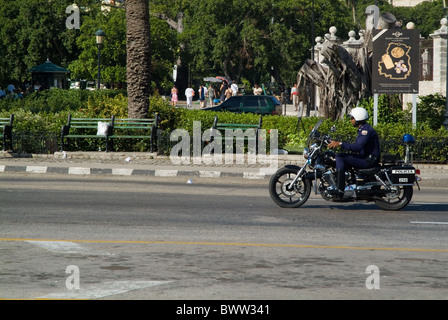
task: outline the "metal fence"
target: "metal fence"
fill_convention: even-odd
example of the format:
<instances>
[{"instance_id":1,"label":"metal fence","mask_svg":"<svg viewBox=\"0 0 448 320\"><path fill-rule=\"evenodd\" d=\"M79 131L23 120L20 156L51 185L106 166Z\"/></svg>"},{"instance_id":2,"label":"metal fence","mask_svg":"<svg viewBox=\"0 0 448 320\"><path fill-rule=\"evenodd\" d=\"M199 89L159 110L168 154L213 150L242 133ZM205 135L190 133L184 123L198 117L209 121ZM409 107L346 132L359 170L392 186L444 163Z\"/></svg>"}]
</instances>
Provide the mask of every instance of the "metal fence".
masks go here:
<instances>
[{"instance_id":1,"label":"metal fence","mask_svg":"<svg viewBox=\"0 0 448 320\"><path fill-rule=\"evenodd\" d=\"M60 149L58 149L58 141L60 138L58 134L54 133L41 132L37 133L22 132L18 133L13 133L13 142L14 152L25 154L52 154Z\"/></svg>"},{"instance_id":2,"label":"metal fence","mask_svg":"<svg viewBox=\"0 0 448 320\"><path fill-rule=\"evenodd\" d=\"M431 163L448 164L448 137L431 137L427 138L417 139L410 149L414 161L420 163ZM402 141L402 137L392 137L388 139L380 139L380 143L382 151L382 154L389 154L398 155L400 159L404 159L406 150L406 146ZM159 154L169 155L172 148L178 141L171 142L169 134L166 133L158 138L158 148ZM354 142L354 138L351 136L340 139L349 142ZM204 145L202 145L200 150L203 150ZM267 150L269 153L269 146L267 146ZM189 150L193 150L192 146Z\"/></svg>"},{"instance_id":3,"label":"metal fence","mask_svg":"<svg viewBox=\"0 0 448 320\"><path fill-rule=\"evenodd\" d=\"M13 136L14 152L25 154L52 154L60 149L60 135L56 133L51 133L44 132L40 133L15 133ZM411 147L414 162L423 163L431 163L448 164L448 137L430 137L426 138L417 139ZM404 158L406 148L399 138L391 138L389 139L382 139L380 142L383 154L398 154L400 158ZM164 155L169 155L172 148L179 141L170 141L170 137L169 133L164 133L158 136L158 153ZM127 145L125 149L119 151L123 152L130 151L135 151L132 145ZM75 147L73 151L86 151ZM350 140L343 139L345 142ZM201 149L203 151L204 144Z\"/></svg>"},{"instance_id":4,"label":"metal fence","mask_svg":"<svg viewBox=\"0 0 448 320\"><path fill-rule=\"evenodd\" d=\"M448 137L428 137L426 138L420 138L415 140L415 143L410 146L411 155L414 162L423 163L444 164L448 164ZM402 137L391 137L387 139L380 139L381 152L384 154L398 155L399 159L404 159L406 150L406 146L402 141ZM350 142L354 142L353 137L344 137L339 140Z\"/></svg>"}]
</instances>

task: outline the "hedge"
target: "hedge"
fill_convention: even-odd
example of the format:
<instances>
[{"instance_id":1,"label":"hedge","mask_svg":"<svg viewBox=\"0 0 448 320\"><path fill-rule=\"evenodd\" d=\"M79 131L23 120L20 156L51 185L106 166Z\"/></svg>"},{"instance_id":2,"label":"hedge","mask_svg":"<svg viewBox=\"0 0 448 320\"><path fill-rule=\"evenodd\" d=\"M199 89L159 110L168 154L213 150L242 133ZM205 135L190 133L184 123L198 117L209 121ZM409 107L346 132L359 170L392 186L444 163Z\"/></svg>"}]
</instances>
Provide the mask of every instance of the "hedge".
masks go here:
<instances>
[{"instance_id":1,"label":"hedge","mask_svg":"<svg viewBox=\"0 0 448 320\"><path fill-rule=\"evenodd\" d=\"M42 137L47 136L59 136L62 125L66 123L69 112L75 117L110 117L113 113L118 117L127 117L127 97L124 91L103 90L97 91L53 89L32 94L22 99L0 99L0 117L8 117L13 112L15 116L14 132L18 136L38 135ZM380 122L375 128L383 142L383 151L389 153L398 153L403 154L404 147L401 143L401 137L406 133L412 134L417 142L414 148L416 152L415 158L421 161L447 163L448 145L448 132L442 127L434 128L434 118L429 118L413 127L409 120L409 116L402 112L396 112L388 117L393 122L389 123ZM201 121L202 131L212 126L215 115L218 115L220 122L241 123L258 123L260 116L252 114L238 114L223 112L214 112L173 107L160 96L152 96L150 100L149 117L156 113L160 116L163 141L162 151L166 152L172 145L169 141L169 134L176 129L186 129L192 135L194 121ZM277 129L279 134L279 148L283 148L291 152L297 152L303 148L310 130L319 119L315 117L299 119L295 117L271 116L263 116L262 127L269 134L270 129ZM356 131L347 120L330 121L326 119L321 128L321 132L328 132L332 126L336 125L335 138L350 139L356 137ZM125 151L145 151L148 147L143 143L127 143L120 146ZM98 141L88 142L79 144L79 150L97 150L94 146ZM440 96L426 98L426 103L422 108L429 105L434 105L434 101L441 106ZM439 111L436 116L438 122L443 114ZM381 106L381 112L386 112L385 107ZM31 153L35 150L20 150ZM365 105L369 109L370 100ZM53 148L46 152L52 152Z\"/></svg>"}]
</instances>

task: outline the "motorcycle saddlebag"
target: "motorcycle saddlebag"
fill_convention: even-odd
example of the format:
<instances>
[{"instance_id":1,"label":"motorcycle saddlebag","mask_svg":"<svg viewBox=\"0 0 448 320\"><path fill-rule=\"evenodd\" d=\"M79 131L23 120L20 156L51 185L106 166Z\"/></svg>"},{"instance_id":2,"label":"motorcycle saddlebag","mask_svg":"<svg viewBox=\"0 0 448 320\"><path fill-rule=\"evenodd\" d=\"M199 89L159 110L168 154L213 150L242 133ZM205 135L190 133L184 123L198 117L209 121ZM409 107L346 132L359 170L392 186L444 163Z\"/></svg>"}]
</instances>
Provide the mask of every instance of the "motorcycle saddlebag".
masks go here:
<instances>
[{"instance_id":1,"label":"motorcycle saddlebag","mask_svg":"<svg viewBox=\"0 0 448 320\"><path fill-rule=\"evenodd\" d=\"M393 184L413 184L415 181L415 168L411 166L395 166L391 168L390 173L390 177Z\"/></svg>"}]
</instances>

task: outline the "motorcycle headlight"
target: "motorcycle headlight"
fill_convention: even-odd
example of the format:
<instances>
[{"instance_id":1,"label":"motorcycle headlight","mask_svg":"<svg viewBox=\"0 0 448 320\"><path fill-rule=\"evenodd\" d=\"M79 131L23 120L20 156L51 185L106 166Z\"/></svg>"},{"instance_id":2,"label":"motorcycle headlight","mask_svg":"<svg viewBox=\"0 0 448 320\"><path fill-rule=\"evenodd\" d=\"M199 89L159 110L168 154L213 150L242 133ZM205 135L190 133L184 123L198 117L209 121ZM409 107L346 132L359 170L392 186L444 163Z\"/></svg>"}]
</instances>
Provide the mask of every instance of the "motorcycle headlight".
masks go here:
<instances>
[{"instance_id":1,"label":"motorcycle headlight","mask_svg":"<svg viewBox=\"0 0 448 320\"><path fill-rule=\"evenodd\" d=\"M303 157L306 159L308 159L309 151L309 149L305 147L303 151Z\"/></svg>"},{"instance_id":2,"label":"motorcycle headlight","mask_svg":"<svg viewBox=\"0 0 448 320\"><path fill-rule=\"evenodd\" d=\"M305 147L304 150L303 154L305 159L308 159L309 154L313 152L316 147L317 149L318 145L315 143L311 145L309 149Z\"/></svg>"}]
</instances>

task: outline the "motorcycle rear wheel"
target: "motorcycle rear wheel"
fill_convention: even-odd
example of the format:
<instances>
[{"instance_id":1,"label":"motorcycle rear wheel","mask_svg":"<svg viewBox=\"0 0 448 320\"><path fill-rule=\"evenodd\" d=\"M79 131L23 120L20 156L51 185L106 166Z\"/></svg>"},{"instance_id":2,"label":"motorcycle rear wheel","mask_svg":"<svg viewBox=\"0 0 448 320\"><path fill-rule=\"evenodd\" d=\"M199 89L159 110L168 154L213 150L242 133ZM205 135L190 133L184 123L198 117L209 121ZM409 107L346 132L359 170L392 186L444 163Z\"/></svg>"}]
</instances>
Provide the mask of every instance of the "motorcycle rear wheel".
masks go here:
<instances>
[{"instance_id":1,"label":"motorcycle rear wheel","mask_svg":"<svg viewBox=\"0 0 448 320\"><path fill-rule=\"evenodd\" d=\"M311 182L307 179L303 180L299 178L293 187L289 185L295 178L297 175L297 170L289 168L280 168L271 178L269 184L269 190L272 200L281 207L290 208L297 208L304 204L309 198L311 191Z\"/></svg>"},{"instance_id":2,"label":"motorcycle rear wheel","mask_svg":"<svg viewBox=\"0 0 448 320\"><path fill-rule=\"evenodd\" d=\"M413 194L413 186L402 186L400 187L396 187L396 193L392 194L381 199L376 199L375 204L380 208L384 210L392 211L396 211L400 210L404 208L408 205L412 198Z\"/></svg>"}]
</instances>

